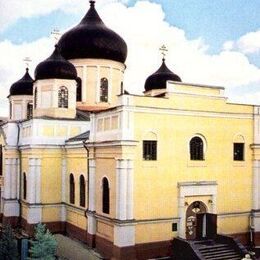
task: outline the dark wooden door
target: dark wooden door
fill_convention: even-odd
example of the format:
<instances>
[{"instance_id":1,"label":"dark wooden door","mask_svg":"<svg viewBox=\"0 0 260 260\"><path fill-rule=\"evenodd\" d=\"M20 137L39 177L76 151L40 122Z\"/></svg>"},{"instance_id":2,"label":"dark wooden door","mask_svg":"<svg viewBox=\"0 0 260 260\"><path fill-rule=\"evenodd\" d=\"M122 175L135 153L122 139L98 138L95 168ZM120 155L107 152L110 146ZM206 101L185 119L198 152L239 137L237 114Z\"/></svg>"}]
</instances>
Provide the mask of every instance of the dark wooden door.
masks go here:
<instances>
[{"instance_id":1,"label":"dark wooden door","mask_svg":"<svg viewBox=\"0 0 260 260\"><path fill-rule=\"evenodd\" d=\"M200 213L195 217L197 217L196 234L196 239L203 239L207 238L207 239L216 237L217 231L217 216L216 214L206 213Z\"/></svg>"},{"instance_id":2,"label":"dark wooden door","mask_svg":"<svg viewBox=\"0 0 260 260\"><path fill-rule=\"evenodd\" d=\"M206 213L207 210L205 205L203 202L199 201L195 201L187 208L186 215L186 239L189 240L193 240L197 238L197 216L198 213Z\"/></svg>"}]
</instances>

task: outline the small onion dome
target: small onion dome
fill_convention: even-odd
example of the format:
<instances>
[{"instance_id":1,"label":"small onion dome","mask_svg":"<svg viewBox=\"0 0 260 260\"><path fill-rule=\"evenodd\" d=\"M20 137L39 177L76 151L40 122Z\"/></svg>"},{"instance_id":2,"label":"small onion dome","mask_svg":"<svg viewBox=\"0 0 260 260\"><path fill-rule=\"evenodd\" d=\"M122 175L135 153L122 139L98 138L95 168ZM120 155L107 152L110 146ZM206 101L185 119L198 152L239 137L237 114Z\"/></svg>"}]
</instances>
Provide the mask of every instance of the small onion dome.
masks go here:
<instances>
[{"instance_id":1,"label":"small onion dome","mask_svg":"<svg viewBox=\"0 0 260 260\"><path fill-rule=\"evenodd\" d=\"M50 79L74 79L74 81L77 77L77 73L76 69L73 64L66 60L62 57L58 46L56 45L55 44L55 49L51 56L42 62L38 64L35 70L35 80Z\"/></svg>"},{"instance_id":2,"label":"small onion dome","mask_svg":"<svg viewBox=\"0 0 260 260\"><path fill-rule=\"evenodd\" d=\"M30 69L26 68L26 71L23 77L18 81L12 84L10 90L10 96L19 95L33 95L33 80L29 74L29 70Z\"/></svg>"},{"instance_id":3,"label":"small onion dome","mask_svg":"<svg viewBox=\"0 0 260 260\"><path fill-rule=\"evenodd\" d=\"M165 58L164 60L163 58L161 67L154 73L147 78L145 84L145 91L148 91L154 89L166 89L166 83L168 80L181 82L181 78L170 70L168 68L165 63Z\"/></svg>"},{"instance_id":4,"label":"small onion dome","mask_svg":"<svg viewBox=\"0 0 260 260\"><path fill-rule=\"evenodd\" d=\"M87 13L78 25L67 32L61 37L58 44L60 47L62 56L68 60L73 59L89 58L100 59L107 59L124 63L126 59L127 55L127 46L125 42L118 34L106 27L97 12L94 5L96 1L90 1L90 8Z\"/></svg>"}]
</instances>

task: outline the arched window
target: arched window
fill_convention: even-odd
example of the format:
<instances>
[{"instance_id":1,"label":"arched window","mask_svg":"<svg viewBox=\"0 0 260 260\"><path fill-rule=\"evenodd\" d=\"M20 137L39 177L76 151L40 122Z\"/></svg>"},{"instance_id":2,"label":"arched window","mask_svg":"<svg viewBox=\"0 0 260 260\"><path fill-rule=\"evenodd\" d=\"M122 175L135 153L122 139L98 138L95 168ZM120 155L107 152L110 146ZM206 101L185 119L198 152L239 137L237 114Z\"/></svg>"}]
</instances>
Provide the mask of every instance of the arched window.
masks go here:
<instances>
[{"instance_id":1,"label":"arched window","mask_svg":"<svg viewBox=\"0 0 260 260\"><path fill-rule=\"evenodd\" d=\"M36 110L37 106L37 97L38 99L37 95L38 97L38 92L37 88L35 88L34 95L34 107Z\"/></svg>"},{"instance_id":2,"label":"arched window","mask_svg":"<svg viewBox=\"0 0 260 260\"><path fill-rule=\"evenodd\" d=\"M196 136L197 137L193 137L190 142L190 160L204 160L204 154L203 141L200 137Z\"/></svg>"},{"instance_id":3,"label":"arched window","mask_svg":"<svg viewBox=\"0 0 260 260\"><path fill-rule=\"evenodd\" d=\"M70 187L69 191L70 197L70 203L73 204L75 203L75 185L74 178L73 174L70 174Z\"/></svg>"},{"instance_id":4,"label":"arched window","mask_svg":"<svg viewBox=\"0 0 260 260\"><path fill-rule=\"evenodd\" d=\"M9 110L10 108L10 119L12 119L12 103L11 102L9 103L10 107Z\"/></svg>"},{"instance_id":5,"label":"arched window","mask_svg":"<svg viewBox=\"0 0 260 260\"><path fill-rule=\"evenodd\" d=\"M107 78L102 78L100 82L100 102L108 102L108 82Z\"/></svg>"},{"instance_id":6,"label":"arched window","mask_svg":"<svg viewBox=\"0 0 260 260\"><path fill-rule=\"evenodd\" d=\"M82 81L80 77L77 77L76 82L77 82L76 97L76 101L80 101L78 102L82 101Z\"/></svg>"},{"instance_id":7,"label":"arched window","mask_svg":"<svg viewBox=\"0 0 260 260\"><path fill-rule=\"evenodd\" d=\"M27 119L31 119L33 114L33 105L30 103L28 103L27 106Z\"/></svg>"},{"instance_id":8,"label":"arched window","mask_svg":"<svg viewBox=\"0 0 260 260\"><path fill-rule=\"evenodd\" d=\"M61 108L68 108L68 89L65 87L63 86L59 88L58 95L58 107Z\"/></svg>"},{"instance_id":9,"label":"arched window","mask_svg":"<svg viewBox=\"0 0 260 260\"><path fill-rule=\"evenodd\" d=\"M109 214L110 209L110 205L109 188L109 184L107 178L103 178L102 183L102 212L108 214Z\"/></svg>"},{"instance_id":10,"label":"arched window","mask_svg":"<svg viewBox=\"0 0 260 260\"><path fill-rule=\"evenodd\" d=\"M26 175L27 174L23 173L23 199L26 200L27 196L27 180Z\"/></svg>"},{"instance_id":11,"label":"arched window","mask_svg":"<svg viewBox=\"0 0 260 260\"><path fill-rule=\"evenodd\" d=\"M3 148L1 144L0 146L0 176L2 176L3 172Z\"/></svg>"},{"instance_id":12,"label":"arched window","mask_svg":"<svg viewBox=\"0 0 260 260\"><path fill-rule=\"evenodd\" d=\"M80 178L80 205L81 207L85 207L85 179L83 175L81 175Z\"/></svg>"}]
</instances>

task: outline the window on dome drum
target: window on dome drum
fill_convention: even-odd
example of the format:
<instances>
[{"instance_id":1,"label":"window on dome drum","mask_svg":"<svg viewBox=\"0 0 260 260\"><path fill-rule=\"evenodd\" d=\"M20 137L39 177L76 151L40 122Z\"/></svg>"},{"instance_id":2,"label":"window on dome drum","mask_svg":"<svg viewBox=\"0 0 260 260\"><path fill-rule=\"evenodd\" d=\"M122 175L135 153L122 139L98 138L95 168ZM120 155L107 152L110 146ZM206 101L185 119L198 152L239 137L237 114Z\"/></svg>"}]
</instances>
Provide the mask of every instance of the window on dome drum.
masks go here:
<instances>
[{"instance_id":1,"label":"window on dome drum","mask_svg":"<svg viewBox=\"0 0 260 260\"><path fill-rule=\"evenodd\" d=\"M81 100L82 102L82 81L80 77L77 77L76 81L77 83L76 97L76 101L80 102Z\"/></svg>"},{"instance_id":2,"label":"window on dome drum","mask_svg":"<svg viewBox=\"0 0 260 260\"><path fill-rule=\"evenodd\" d=\"M103 178L102 183L102 212L108 214L109 214L110 210L110 199L109 188L109 184L107 178Z\"/></svg>"},{"instance_id":3,"label":"window on dome drum","mask_svg":"<svg viewBox=\"0 0 260 260\"><path fill-rule=\"evenodd\" d=\"M148 140L144 140L143 143L143 159L146 160L157 160L157 141Z\"/></svg>"},{"instance_id":4,"label":"window on dome drum","mask_svg":"<svg viewBox=\"0 0 260 260\"><path fill-rule=\"evenodd\" d=\"M3 147L4 146L0 145L0 176L4 175L3 174Z\"/></svg>"},{"instance_id":5,"label":"window on dome drum","mask_svg":"<svg viewBox=\"0 0 260 260\"><path fill-rule=\"evenodd\" d=\"M244 159L244 143L234 143L233 146L233 160L236 161L243 161Z\"/></svg>"},{"instance_id":6,"label":"window on dome drum","mask_svg":"<svg viewBox=\"0 0 260 260\"><path fill-rule=\"evenodd\" d=\"M27 119L31 119L33 115L33 104L32 103L28 103L27 106Z\"/></svg>"},{"instance_id":7,"label":"window on dome drum","mask_svg":"<svg viewBox=\"0 0 260 260\"><path fill-rule=\"evenodd\" d=\"M70 194L69 198L69 202L72 204L76 203L75 202L75 185L74 178L73 174L70 174L70 178L68 179L70 179L69 194Z\"/></svg>"},{"instance_id":8,"label":"window on dome drum","mask_svg":"<svg viewBox=\"0 0 260 260\"><path fill-rule=\"evenodd\" d=\"M38 92L37 88L35 88L34 95L34 107L36 110L37 106L37 97L38 99L37 95L38 97Z\"/></svg>"},{"instance_id":9,"label":"window on dome drum","mask_svg":"<svg viewBox=\"0 0 260 260\"><path fill-rule=\"evenodd\" d=\"M27 180L26 175L27 174L23 173L23 199L26 200L27 196Z\"/></svg>"},{"instance_id":10,"label":"window on dome drum","mask_svg":"<svg viewBox=\"0 0 260 260\"><path fill-rule=\"evenodd\" d=\"M190 160L204 160L204 149L203 140L199 137L193 137L190 142Z\"/></svg>"},{"instance_id":11,"label":"window on dome drum","mask_svg":"<svg viewBox=\"0 0 260 260\"><path fill-rule=\"evenodd\" d=\"M9 103L10 107L9 105L10 113L10 120L12 117L12 103L11 102Z\"/></svg>"},{"instance_id":12,"label":"window on dome drum","mask_svg":"<svg viewBox=\"0 0 260 260\"><path fill-rule=\"evenodd\" d=\"M100 102L108 102L108 82L107 78L102 78L100 84Z\"/></svg>"},{"instance_id":13,"label":"window on dome drum","mask_svg":"<svg viewBox=\"0 0 260 260\"><path fill-rule=\"evenodd\" d=\"M81 207L85 207L85 179L83 175L81 175L80 178L80 205Z\"/></svg>"},{"instance_id":14,"label":"window on dome drum","mask_svg":"<svg viewBox=\"0 0 260 260\"><path fill-rule=\"evenodd\" d=\"M68 89L65 87L63 86L59 88L58 95L58 107L61 108L68 108Z\"/></svg>"}]
</instances>

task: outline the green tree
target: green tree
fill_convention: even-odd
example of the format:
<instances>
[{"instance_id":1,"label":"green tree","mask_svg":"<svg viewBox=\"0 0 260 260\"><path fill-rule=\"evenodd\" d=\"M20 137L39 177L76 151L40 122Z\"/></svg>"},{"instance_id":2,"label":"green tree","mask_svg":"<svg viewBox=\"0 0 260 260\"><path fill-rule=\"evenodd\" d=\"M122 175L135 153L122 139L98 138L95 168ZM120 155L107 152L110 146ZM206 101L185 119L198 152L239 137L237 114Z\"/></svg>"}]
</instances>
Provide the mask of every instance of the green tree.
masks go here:
<instances>
[{"instance_id":1,"label":"green tree","mask_svg":"<svg viewBox=\"0 0 260 260\"><path fill-rule=\"evenodd\" d=\"M30 259L38 259L51 260L55 259L55 255L57 244L57 243L54 237L46 227L44 224L39 223L35 228L35 238L34 240L30 240L31 245L31 249L29 250L31 257Z\"/></svg>"},{"instance_id":2,"label":"green tree","mask_svg":"<svg viewBox=\"0 0 260 260\"><path fill-rule=\"evenodd\" d=\"M2 235L1 233L0 242L0 259L3 260L14 260L18 259L17 241L15 240L12 229L10 225L5 225L7 226L3 226Z\"/></svg>"}]
</instances>

